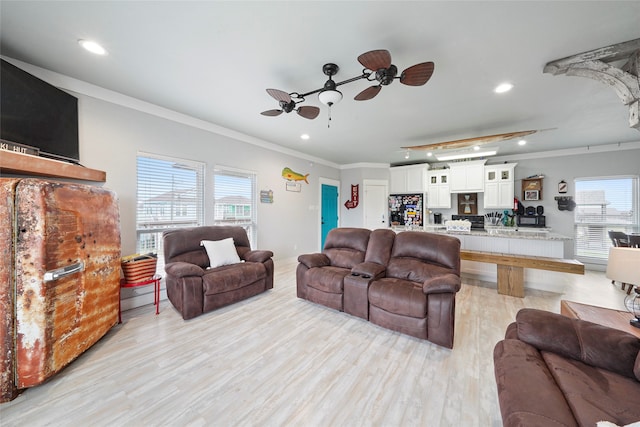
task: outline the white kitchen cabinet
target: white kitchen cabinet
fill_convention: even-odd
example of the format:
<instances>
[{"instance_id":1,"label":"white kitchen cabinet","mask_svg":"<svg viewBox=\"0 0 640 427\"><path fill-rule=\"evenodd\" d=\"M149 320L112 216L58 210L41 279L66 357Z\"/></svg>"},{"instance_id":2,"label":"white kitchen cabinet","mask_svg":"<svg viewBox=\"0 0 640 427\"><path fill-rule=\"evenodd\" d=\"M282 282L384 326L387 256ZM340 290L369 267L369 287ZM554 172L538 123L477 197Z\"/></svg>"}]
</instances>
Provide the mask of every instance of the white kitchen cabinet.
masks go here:
<instances>
[{"instance_id":1,"label":"white kitchen cabinet","mask_svg":"<svg viewBox=\"0 0 640 427\"><path fill-rule=\"evenodd\" d=\"M427 196L428 200L427 205L428 209L435 208L451 208L451 198L449 178L450 177L449 170L443 169L441 170L428 171L427 176Z\"/></svg>"},{"instance_id":2,"label":"white kitchen cabinet","mask_svg":"<svg viewBox=\"0 0 640 427\"><path fill-rule=\"evenodd\" d=\"M453 193L480 192L484 192L484 164L487 160L477 160L475 161L470 161L454 163L449 163L450 171L450 192Z\"/></svg>"},{"instance_id":3,"label":"white kitchen cabinet","mask_svg":"<svg viewBox=\"0 0 640 427\"><path fill-rule=\"evenodd\" d=\"M427 163L415 165L403 166L394 167L390 168L390 194L415 193L423 193L426 191L427 173L429 166Z\"/></svg>"},{"instance_id":4,"label":"white kitchen cabinet","mask_svg":"<svg viewBox=\"0 0 640 427\"><path fill-rule=\"evenodd\" d=\"M484 167L484 209L512 209L514 204L513 202L514 196L514 170L517 163L510 164L490 165Z\"/></svg>"}]
</instances>

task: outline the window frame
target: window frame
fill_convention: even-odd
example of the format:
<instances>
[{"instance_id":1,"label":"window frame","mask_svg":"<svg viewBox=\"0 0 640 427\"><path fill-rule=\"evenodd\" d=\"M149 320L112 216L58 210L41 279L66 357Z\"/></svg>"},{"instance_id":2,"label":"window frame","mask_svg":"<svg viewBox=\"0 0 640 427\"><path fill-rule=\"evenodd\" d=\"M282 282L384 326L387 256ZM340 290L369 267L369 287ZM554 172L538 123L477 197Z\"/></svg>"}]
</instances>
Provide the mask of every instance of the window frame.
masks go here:
<instances>
[{"instance_id":1,"label":"window frame","mask_svg":"<svg viewBox=\"0 0 640 427\"><path fill-rule=\"evenodd\" d=\"M258 176L256 171L230 167L218 164L214 166L213 175L213 216L212 220L214 225L229 225L240 226L246 229L252 250L258 247ZM236 201L223 205L218 204L216 191L218 183L218 175L223 175L240 178L246 178L250 180L251 194L248 198L250 205ZM233 209L233 218L225 219L225 217ZM250 210L250 215L245 215L247 205ZM223 218L219 219L220 214Z\"/></svg>"},{"instance_id":2,"label":"window frame","mask_svg":"<svg viewBox=\"0 0 640 427\"><path fill-rule=\"evenodd\" d=\"M135 219L136 235L136 253L156 252L158 256L158 271L162 270L164 263L162 233L167 230L178 228L204 225L205 211L204 186L206 177L206 164L203 162L171 156L139 151L136 155L136 215ZM193 190L194 204L178 195L177 200L173 193L177 193L175 186L175 175L158 174L162 171L160 168L141 171L140 164L140 159L146 159L172 163L174 168L184 170L183 176L190 171L195 172L195 180ZM155 208L149 204L145 205L141 198L162 191L162 187L169 185L167 181L157 179L160 177L170 179L172 190L157 194L156 198L169 193L170 198L169 205L165 207L165 203L160 203ZM152 218L155 213L159 219L155 219L155 225L145 226L145 218ZM175 221L176 217L183 217L186 212L186 221ZM162 218L168 214L170 218L168 223ZM192 221L189 218L189 210L193 211ZM182 186L186 181L181 180L178 184ZM142 185L149 186L144 190L140 189ZM192 190L185 189L185 195ZM141 173L147 175L142 178ZM156 183L158 187L153 187Z\"/></svg>"},{"instance_id":3,"label":"window frame","mask_svg":"<svg viewBox=\"0 0 640 427\"><path fill-rule=\"evenodd\" d=\"M580 261L592 264L607 264L608 250L611 245L611 241L608 235L608 230L621 231L628 233L638 231L640 224L640 178L636 175L615 175L611 176L583 177L573 179L576 196L576 208L574 214L574 249L575 257ZM602 203L585 203L579 204L578 191L579 182L607 181L608 180L631 180L631 207L630 222L611 220L617 218L606 209L607 202L606 195ZM580 206L600 206L601 214L584 214L580 217ZM587 238L587 246L582 245ZM599 240L592 237L599 236Z\"/></svg>"}]
</instances>

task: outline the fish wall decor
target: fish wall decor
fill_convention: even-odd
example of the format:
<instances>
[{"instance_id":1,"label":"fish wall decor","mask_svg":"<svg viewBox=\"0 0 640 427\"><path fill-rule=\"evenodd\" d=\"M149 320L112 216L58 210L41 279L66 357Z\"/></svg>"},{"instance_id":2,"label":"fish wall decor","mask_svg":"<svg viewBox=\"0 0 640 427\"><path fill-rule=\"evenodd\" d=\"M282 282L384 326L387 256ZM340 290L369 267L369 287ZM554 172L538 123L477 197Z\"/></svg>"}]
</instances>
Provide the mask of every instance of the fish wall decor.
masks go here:
<instances>
[{"instance_id":1,"label":"fish wall decor","mask_svg":"<svg viewBox=\"0 0 640 427\"><path fill-rule=\"evenodd\" d=\"M295 172L291 169L287 167L285 167L282 171L282 177L287 180L290 181L303 181L308 184L309 184L308 180L307 179L309 175L309 174L302 175L302 174Z\"/></svg>"}]
</instances>

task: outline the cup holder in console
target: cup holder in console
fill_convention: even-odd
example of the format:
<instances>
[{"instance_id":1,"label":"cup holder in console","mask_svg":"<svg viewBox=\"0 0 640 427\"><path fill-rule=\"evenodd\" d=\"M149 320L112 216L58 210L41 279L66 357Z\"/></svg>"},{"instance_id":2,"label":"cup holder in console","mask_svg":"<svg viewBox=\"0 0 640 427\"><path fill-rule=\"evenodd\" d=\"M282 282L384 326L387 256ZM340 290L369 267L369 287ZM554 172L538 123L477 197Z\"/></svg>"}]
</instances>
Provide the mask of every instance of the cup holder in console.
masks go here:
<instances>
[{"instance_id":1,"label":"cup holder in console","mask_svg":"<svg viewBox=\"0 0 640 427\"><path fill-rule=\"evenodd\" d=\"M352 276L359 276L359 273L352 272L351 275Z\"/></svg>"},{"instance_id":2,"label":"cup holder in console","mask_svg":"<svg viewBox=\"0 0 640 427\"><path fill-rule=\"evenodd\" d=\"M365 279L368 279L372 277L369 275L363 275L361 276Z\"/></svg>"}]
</instances>

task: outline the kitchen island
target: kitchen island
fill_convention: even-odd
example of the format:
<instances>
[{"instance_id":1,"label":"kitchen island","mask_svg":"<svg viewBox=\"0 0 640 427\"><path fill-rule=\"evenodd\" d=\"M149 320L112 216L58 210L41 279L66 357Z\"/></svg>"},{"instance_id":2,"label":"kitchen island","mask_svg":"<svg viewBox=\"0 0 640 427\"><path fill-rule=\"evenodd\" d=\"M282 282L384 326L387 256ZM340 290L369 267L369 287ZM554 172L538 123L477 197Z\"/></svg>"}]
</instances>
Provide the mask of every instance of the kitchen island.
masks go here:
<instances>
[{"instance_id":1,"label":"kitchen island","mask_svg":"<svg viewBox=\"0 0 640 427\"><path fill-rule=\"evenodd\" d=\"M443 225L426 225L421 231L452 235L460 240L462 250L514 255L533 256L561 259L565 258L565 244L574 240L570 237L554 233L548 229L500 227L486 230L472 230L468 232L448 232ZM576 280L580 280L580 277L573 274L526 268L524 272L524 287L561 293ZM491 263L461 260L461 270L464 276L488 282L497 283L498 277L495 264ZM404 227L398 227L393 230L397 232L404 231Z\"/></svg>"}]
</instances>

